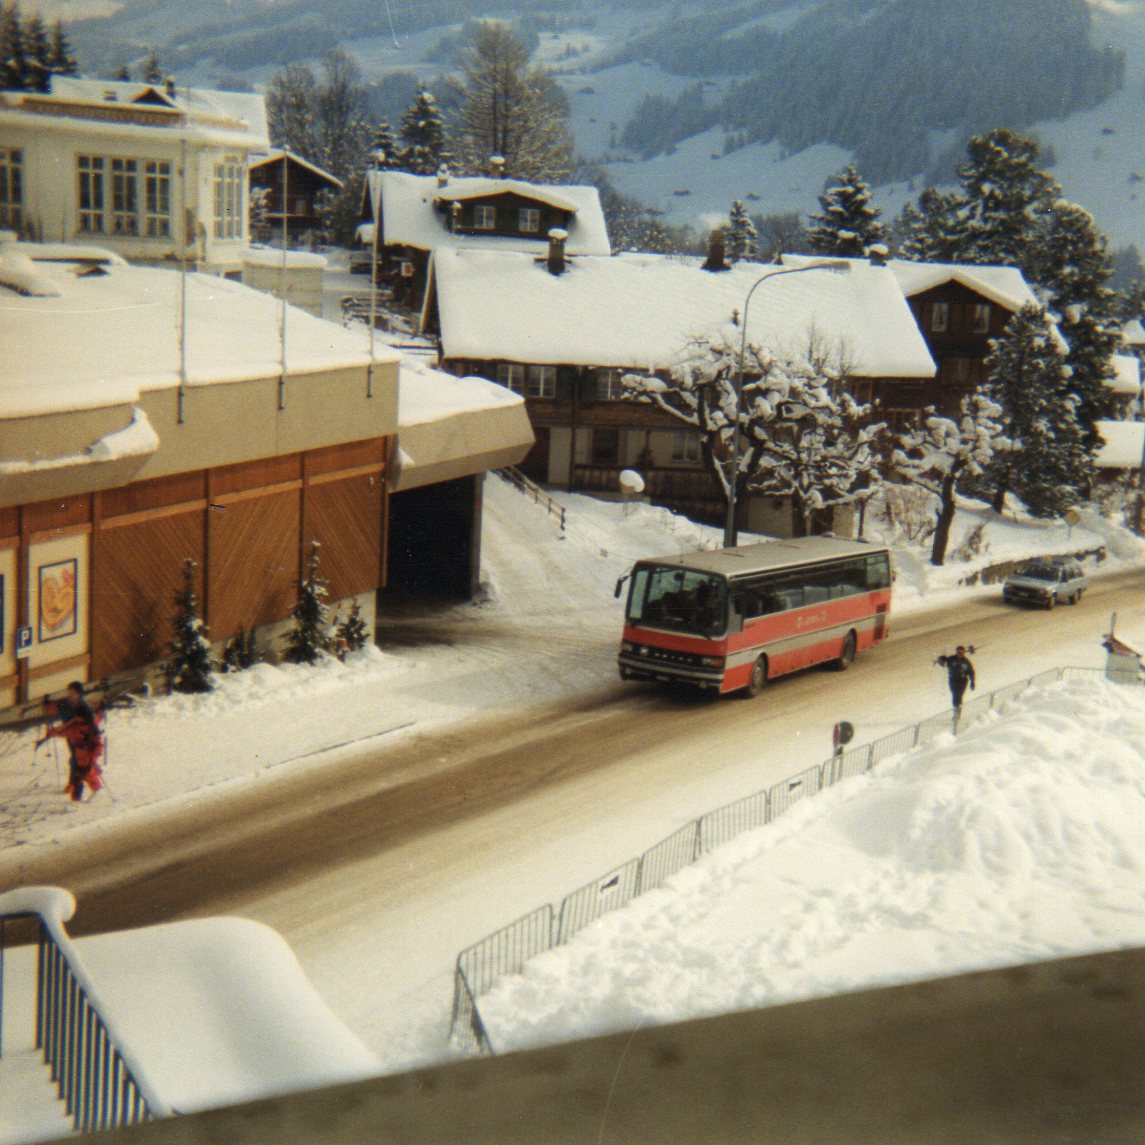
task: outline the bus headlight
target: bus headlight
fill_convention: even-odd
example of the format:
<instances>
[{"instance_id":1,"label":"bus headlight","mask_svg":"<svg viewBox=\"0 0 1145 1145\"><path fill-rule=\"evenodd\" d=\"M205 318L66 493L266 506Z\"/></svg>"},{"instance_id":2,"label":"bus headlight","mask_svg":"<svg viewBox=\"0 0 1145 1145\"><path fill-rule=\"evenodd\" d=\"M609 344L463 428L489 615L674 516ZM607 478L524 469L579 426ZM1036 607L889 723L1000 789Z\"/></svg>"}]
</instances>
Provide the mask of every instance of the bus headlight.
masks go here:
<instances>
[{"instance_id":1,"label":"bus headlight","mask_svg":"<svg viewBox=\"0 0 1145 1145\"><path fill-rule=\"evenodd\" d=\"M723 668L725 662L723 657L705 656L700 658L701 665L705 667Z\"/></svg>"},{"instance_id":2,"label":"bus headlight","mask_svg":"<svg viewBox=\"0 0 1145 1145\"><path fill-rule=\"evenodd\" d=\"M633 653L637 651L637 645L632 642L626 641L622 641L621 650L626 653Z\"/></svg>"}]
</instances>

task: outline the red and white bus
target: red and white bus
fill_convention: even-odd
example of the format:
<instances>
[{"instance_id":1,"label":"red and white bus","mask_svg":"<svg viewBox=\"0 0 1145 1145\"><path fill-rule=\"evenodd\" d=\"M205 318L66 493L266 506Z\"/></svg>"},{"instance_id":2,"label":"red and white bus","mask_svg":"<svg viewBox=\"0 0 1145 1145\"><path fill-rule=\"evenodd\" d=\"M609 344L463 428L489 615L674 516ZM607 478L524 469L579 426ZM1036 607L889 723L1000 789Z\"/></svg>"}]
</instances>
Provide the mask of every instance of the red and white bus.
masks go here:
<instances>
[{"instance_id":1,"label":"red and white bus","mask_svg":"<svg viewBox=\"0 0 1145 1145\"><path fill-rule=\"evenodd\" d=\"M681 682L724 693L742 689L755 696L771 678L829 661L841 670L847 668L857 652L881 642L886 636L891 594L891 563L887 548L821 536L769 542L640 561L616 586L619 597L625 579L630 579L624 631L618 662L621 679Z\"/></svg>"}]
</instances>

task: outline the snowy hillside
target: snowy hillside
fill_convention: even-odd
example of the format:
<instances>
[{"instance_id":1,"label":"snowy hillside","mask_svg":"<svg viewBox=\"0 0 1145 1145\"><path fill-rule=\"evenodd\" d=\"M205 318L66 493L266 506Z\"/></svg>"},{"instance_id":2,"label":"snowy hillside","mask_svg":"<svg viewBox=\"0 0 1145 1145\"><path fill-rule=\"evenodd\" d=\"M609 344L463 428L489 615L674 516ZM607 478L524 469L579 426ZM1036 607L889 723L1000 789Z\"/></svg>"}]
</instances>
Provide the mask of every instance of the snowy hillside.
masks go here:
<instances>
[{"instance_id":1,"label":"snowy hillside","mask_svg":"<svg viewBox=\"0 0 1145 1145\"><path fill-rule=\"evenodd\" d=\"M568 94L578 151L604 162L616 186L676 222L704 229L738 197L760 214L813 210L824 181L850 159L865 165L864 147L882 147L897 107L902 108L900 153L920 154L911 178L877 187L876 202L891 216L921 187L927 167L960 151L960 131L1003 125L1034 132L1058 160L1052 171L1070 198L1091 210L1116 248L1133 243L1145 251L1145 215L1137 198L1145 168L1134 134L1145 109L1145 5L1138 0L1055 0L1044 7L1045 37L1023 3L986 4L965 0L942 10L954 27L972 29L958 49L982 54L959 60L953 77L911 63L933 58L919 31L929 24L917 0L845 7L831 0L813 4L780 0L709 4L690 23L669 3L592 0L567 11L506 0L494 8L474 0L425 7L392 0L382 6L343 0L318 12L295 0L213 0L192 6L160 0L145 4L92 0L82 5L36 0L25 7L72 20L71 32L86 67L105 73L157 50L161 64L189 83L262 86L284 62L342 47L355 55L392 122L415 79L437 86L452 65L465 19L491 15L515 22L541 62L557 71ZM704 130L686 139L671 135L657 155L623 146L623 137L646 96L677 104L691 88L707 111ZM1057 121L1054 110L1035 123L948 123L936 100L959 101L958 85L965 74L977 77L965 97L969 108L986 87L1001 107L1045 107L1055 89L1072 113ZM1092 85L1111 84L1118 52L1124 54L1124 83L1116 94L1093 107L1078 76L1060 74L1078 54L1078 43L1093 54L1079 76L1110 73ZM797 143L728 141L729 134L748 135L770 105L785 123L804 117ZM760 62L784 35L784 59L808 56L783 89L776 90L775 73L758 74ZM732 89L746 102L742 124L725 122L735 110L713 111ZM865 123L869 139L855 151L824 141L830 131L854 139ZM880 54L862 39L864 24L893 46ZM1047 54L1046 68L1033 67L1020 53ZM976 33L988 21L997 33L991 38ZM112 18L81 20L90 11ZM1007 56L1014 56L1011 77L1005 74ZM823 52L839 52L833 67Z\"/></svg>"}]
</instances>

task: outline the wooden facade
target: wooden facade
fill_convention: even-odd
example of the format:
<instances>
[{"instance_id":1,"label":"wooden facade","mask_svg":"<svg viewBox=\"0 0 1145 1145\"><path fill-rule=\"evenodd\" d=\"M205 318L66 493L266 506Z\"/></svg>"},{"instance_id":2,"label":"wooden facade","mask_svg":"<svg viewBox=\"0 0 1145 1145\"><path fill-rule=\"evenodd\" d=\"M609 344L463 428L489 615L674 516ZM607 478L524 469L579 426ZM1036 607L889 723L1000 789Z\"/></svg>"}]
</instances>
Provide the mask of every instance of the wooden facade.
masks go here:
<instances>
[{"instance_id":1,"label":"wooden facade","mask_svg":"<svg viewBox=\"0 0 1145 1145\"><path fill-rule=\"evenodd\" d=\"M197 562L202 613L213 641L225 640L239 631L283 621L292 609L312 539L321 544L321 569L331 600L344 600L384 586L388 502L386 482L392 439L377 438L257 461L183 473L65 499L0 509L0 626L39 627L34 655L0 661L0 707L59 689L66 678L97 679L139 669L164 659L185 559ZM72 625L55 634L44 627L47 608L61 593L52 581L53 600L45 598L45 568L72 574Z\"/></svg>"},{"instance_id":2,"label":"wooden facade","mask_svg":"<svg viewBox=\"0 0 1145 1145\"><path fill-rule=\"evenodd\" d=\"M990 340L1002 334L1013 312L958 282L952 280L908 298L908 302L937 367L936 377L905 390L897 383L880 383L875 394L882 407L891 410L918 410L933 405L940 413L955 414L963 397L973 392L986 381L985 360L990 351Z\"/></svg>"}]
</instances>

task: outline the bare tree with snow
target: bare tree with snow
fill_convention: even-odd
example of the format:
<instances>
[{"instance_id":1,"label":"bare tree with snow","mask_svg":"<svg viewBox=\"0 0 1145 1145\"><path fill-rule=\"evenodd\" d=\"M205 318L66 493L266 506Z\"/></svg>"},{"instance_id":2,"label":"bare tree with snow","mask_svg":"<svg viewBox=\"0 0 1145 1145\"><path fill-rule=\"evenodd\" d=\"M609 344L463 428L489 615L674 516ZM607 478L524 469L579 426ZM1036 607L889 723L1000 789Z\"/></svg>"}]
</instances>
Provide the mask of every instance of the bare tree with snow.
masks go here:
<instances>
[{"instance_id":1,"label":"bare tree with snow","mask_svg":"<svg viewBox=\"0 0 1145 1145\"><path fill-rule=\"evenodd\" d=\"M1001 407L981 393L974 393L963 398L958 419L940 417L930 409L920 425L902 431L892 456L895 473L909 483L927 490L937 498L936 523L932 538L931 563L938 567L944 563L956 507L956 491L960 479L982 475L996 456L1009 450L1010 442L1003 432Z\"/></svg>"},{"instance_id":2,"label":"bare tree with snow","mask_svg":"<svg viewBox=\"0 0 1145 1145\"><path fill-rule=\"evenodd\" d=\"M742 345L734 329L723 335L694 342L685 349L667 371L667 377L627 374L622 380L629 397L650 402L700 433L702 458L728 499L731 487L732 434L738 424L740 437L735 478L737 502L749 492L767 493L792 499L794 532L810 533L816 509L862 500L878 481L878 458L875 444L883 426L868 422L869 408L856 402L846 387L847 357L844 347L830 351L812 329L802 352L781 358L751 342ZM742 399L740 394L742 349Z\"/></svg>"},{"instance_id":3,"label":"bare tree with snow","mask_svg":"<svg viewBox=\"0 0 1145 1145\"><path fill-rule=\"evenodd\" d=\"M567 177L572 166L573 146L569 130L567 101L560 86L545 68L530 64L527 49L509 27L498 20L481 21L469 46L461 53L461 76L453 83L459 101L450 142L462 172L485 173L492 157L500 156L510 177L542 183L560 182Z\"/></svg>"}]
</instances>

